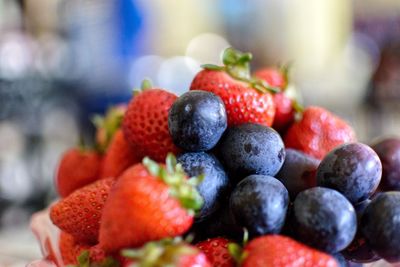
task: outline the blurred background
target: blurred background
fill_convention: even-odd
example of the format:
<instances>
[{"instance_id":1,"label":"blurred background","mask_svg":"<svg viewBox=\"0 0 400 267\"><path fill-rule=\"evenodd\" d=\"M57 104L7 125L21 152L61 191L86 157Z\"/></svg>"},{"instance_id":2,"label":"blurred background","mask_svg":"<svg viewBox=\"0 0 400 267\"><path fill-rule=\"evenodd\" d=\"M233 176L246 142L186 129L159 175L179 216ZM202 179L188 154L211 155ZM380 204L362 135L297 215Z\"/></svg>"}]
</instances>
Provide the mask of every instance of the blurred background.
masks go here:
<instances>
[{"instance_id":1,"label":"blurred background","mask_svg":"<svg viewBox=\"0 0 400 267\"><path fill-rule=\"evenodd\" d=\"M287 62L293 62L292 81L302 96L305 104L322 105L344 117L353 124L361 141L368 142L380 135L399 135L400 125L400 1L396 0L308 0L307 4L299 0L255 0L251 1L227 0L146 0L19 0L0 0L0 266L23 266L32 259L40 257L40 251L28 229L29 216L35 211L43 208L54 198L53 177L59 156L67 148L76 145L81 135L89 139L94 131L89 119L94 113L102 113L111 104L129 101L133 88L139 86L144 77L150 77L155 84L179 94L185 91L202 63L219 63L220 53L225 47L232 46L240 50L252 52L255 58L252 69Z\"/></svg>"}]
</instances>

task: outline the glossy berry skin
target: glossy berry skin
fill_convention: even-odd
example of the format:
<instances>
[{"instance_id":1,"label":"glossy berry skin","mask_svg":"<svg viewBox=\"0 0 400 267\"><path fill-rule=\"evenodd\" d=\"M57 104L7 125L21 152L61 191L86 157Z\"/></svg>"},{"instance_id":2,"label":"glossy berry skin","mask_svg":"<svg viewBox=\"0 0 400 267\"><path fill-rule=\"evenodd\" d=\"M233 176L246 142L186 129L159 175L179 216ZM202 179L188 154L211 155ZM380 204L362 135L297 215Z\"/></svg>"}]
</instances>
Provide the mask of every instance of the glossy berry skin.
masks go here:
<instances>
[{"instance_id":1,"label":"glossy berry skin","mask_svg":"<svg viewBox=\"0 0 400 267\"><path fill-rule=\"evenodd\" d=\"M113 178L108 178L99 180L75 191L67 197L54 204L50 210L50 218L54 224L62 230L72 235L76 241L91 244L96 244L98 240L99 229L100 225L100 218L102 215L103 208L108 197L111 188L115 182Z\"/></svg>"},{"instance_id":2,"label":"glossy berry skin","mask_svg":"<svg viewBox=\"0 0 400 267\"><path fill-rule=\"evenodd\" d=\"M305 109L301 120L293 124L289 129L284 139L286 148L291 148L299 150L309 155L318 159L322 159L329 151L341 144L355 141L355 134L353 130L345 121L321 107L312 106Z\"/></svg>"},{"instance_id":3,"label":"glossy berry skin","mask_svg":"<svg viewBox=\"0 0 400 267\"><path fill-rule=\"evenodd\" d=\"M175 144L179 147L187 151L192 151L196 152L203 151L207 151L213 148L217 143L226 129L227 127L227 117L224 104L219 97L212 93L204 91L193 90L185 93L177 99L170 109L168 119L168 124L170 133Z\"/></svg>"},{"instance_id":4,"label":"glossy berry skin","mask_svg":"<svg viewBox=\"0 0 400 267\"><path fill-rule=\"evenodd\" d=\"M300 243L288 237L279 235L266 235L253 239L245 246L244 250L247 254L241 266L244 267L277 267L300 266L327 267L339 267L337 261L331 256Z\"/></svg>"},{"instance_id":5,"label":"glossy berry skin","mask_svg":"<svg viewBox=\"0 0 400 267\"><path fill-rule=\"evenodd\" d=\"M123 131L127 140L136 150L141 157L147 156L156 161L163 161L166 157L167 153L170 152L176 154L180 151L174 144L168 130L168 113L177 96L162 89L153 88L145 90L132 98L123 119L122 126Z\"/></svg>"},{"instance_id":6,"label":"glossy berry skin","mask_svg":"<svg viewBox=\"0 0 400 267\"><path fill-rule=\"evenodd\" d=\"M339 266L340 267L361 267L364 266L360 263L358 263L347 261L345 257L340 253L336 253L332 255L336 260Z\"/></svg>"},{"instance_id":7,"label":"glossy berry skin","mask_svg":"<svg viewBox=\"0 0 400 267\"><path fill-rule=\"evenodd\" d=\"M249 123L229 128L219 144L219 157L226 168L235 176L239 177L239 180L251 174L258 174L274 176L279 171L283 164L285 157L285 149L281 138L277 132L271 128L262 125Z\"/></svg>"},{"instance_id":8,"label":"glossy berry skin","mask_svg":"<svg viewBox=\"0 0 400 267\"><path fill-rule=\"evenodd\" d=\"M370 204L371 200L368 199L364 201L355 205L354 207L356 211L358 223L358 228L357 233L353 241L346 249L342 251L342 255L348 260L354 262L363 263L367 263L379 260L380 258L369 246L361 232L361 229L359 228L362 216L366 208Z\"/></svg>"},{"instance_id":9,"label":"glossy berry skin","mask_svg":"<svg viewBox=\"0 0 400 267\"><path fill-rule=\"evenodd\" d=\"M316 171L318 167L320 161L308 155L296 150L292 149L286 149L286 155L284 163L282 167L275 177L283 183L287 189L292 200L295 198L298 193L312 187L316 187Z\"/></svg>"},{"instance_id":10,"label":"glossy berry skin","mask_svg":"<svg viewBox=\"0 0 400 267\"><path fill-rule=\"evenodd\" d=\"M317 171L317 182L318 186L328 187L336 190L340 192L354 204L361 202L369 197L374 193L378 186L381 178L382 170L382 166L378 156L370 147L361 143L349 143L338 147L331 151L321 162Z\"/></svg>"},{"instance_id":11,"label":"glossy berry skin","mask_svg":"<svg viewBox=\"0 0 400 267\"><path fill-rule=\"evenodd\" d=\"M132 146L127 141L121 129L116 131L107 149L102 161L101 171L100 174L101 178L107 178L111 177L116 178L125 170L132 165L137 163L141 161L141 158Z\"/></svg>"},{"instance_id":12,"label":"glossy berry skin","mask_svg":"<svg viewBox=\"0 0 400 267\"><path fill-rule=\"evenodd\" d=\"M371 248L380 256L387 261L392 262L400 261L400 222L399 218L400 210L400 192L389 192L381 193L376 197L374 198L365 210L361 220L361 231Z\"/></svg>"},{"instance_id":13,"label":"glossy berry skin","mask_svg":"<svg viewBox=\"0 0 400 267\"><path fill-rule=\"evenodd\" d=\"M98 177L101 165L101 157L96 151L92 151L76 148L72 148L63 154L62 158L61 158L56 176L56 188L61 197L66 197L75 190L86 185L91 183L98 179Z\"/></svg>"},{"instance_id":14,"label":"glossy berry skin","mask_svg":"<svg viewBox=\"0 0 400 267\"><path fill-rule=\"evenodd\" d=\"M221 203L226 196L230 186L229 179L222 165L214 155L203 152L189 152L181 155L177 158L177 162L181 164L184 170L189 177L197 176L203 174L205 179L197 186L197 190L203 198L204 202L203 206L196 215L196 221L200 221L209 216L219 208Z\"/></svg>"},{"instance_id":15,"label":"glossy berry skin","mask_svg":"<svg viewBox=\"0 0 400 267\"><path fill-rule=\"evenodd\" d=\"M211 238L198 243L196 245L207 257L208 261L210 262L213 267L235 267L236 265L234 260L230 254L228 250L228 245L230 242L229 240L221 237L217 237L215 238Z\"/></svg>"},{"instance_id":16,"label":"glossy berry skin","mask_svg":"<svg viewBox=\"0 0 400 267\"><path fill-rule=\"evenodd\" d=\"M172 264L168 266L187 267L213 267L208 260L206 255L201 252L197 252L199 253L184 255L180 256L176 261L177 262L170 263Z\"/></svg>"},{"instance_id":17,"label":"glossy berry skin","mask_svg":"<svg viewBox=\"0 0 400 267\"><path fill-rule=\"evenodd\" d=\"M378 155L382 163L383 170L381 182L379 186L383 191L400 190L400 139L396 138L386 138L371 146Z\"/></svg>"},{"instance_id":18,"label":"glossy berry skin","mask_svg":"<svg viewBox=\"0 0 400 267\"><path fill-rule=\"evenodd\" d=\"M293 211L291 216L294 233L297 239L306 244L321 250L333 253L340 251L347 247L351 242L356 234L357 226L357 220L355 211L352 205L345 197L335 190L327 188L317 187L306 190L298 194L294 202Z\"/></svg>"},{"instance_id":19,"label":"glossy berry skin","mask_svg":"<svg viewBox=\"0 0 400 267\"><path fill-rule=\"evenodd\" d=\"M213 214L208 218L207 217L204 221L196 222L189 232L194 234L195 240L200 241L204 240L208 238L212 238L222 236L235 240L239 242L243 241L243 228L238 225L235 221L232 214L228 203L223 203L218 211Z\"/></svg>"},{"instance_id":20,"label":"glossy berry skin","mask_svg":"<svg viewBox=\"0 0 400 267\"><path fill-rule=\"evenodd\" d=\"M174 237L182 234L188 230L193 222L193 216L184 209L176 198L170 196L169 190L169 186L156 177L152 176L142 164L136 164L125 171L116 182L105 205L101 221L99 237L100 244L107 252L116 251L119 249L129 247L138 247L149 241L158 240L169 237Z\"/></svg>"},{"instance_id":21,"label":"glossy berry skin","mask_svg":"<svg viewBox=\"0 0 400 267\"><path fill-rule=\"evenodd\" d=\"M235 188L230 197L230 208L233 216L237 224L243 227L246 227L251 236L257 236L274 233L279 233L283 227L289 202L288 192L282 183L278 180L270 176L258 175L250 175L241 181Z\"/></svg>"},{"instance_id":22,"label":"glossy berry skin","mask_svg":"<svg viewBox=\"0 0 400 267\"><path fill-rule=\"evenodd\" d=\"M201 70L195 77L190 87L190 90L204 90L218 95L224 103L226 109L228 120L228 126L239 125L245 123L258 123L267 126L271 126L275 115L275 106L272 94L268 93L261 93L249 86L248 84L233 78L227 73L223 71L213 70Z\"/></svg>"},{"instance_id":23,"label":"glossy berry skin","mask_svg":"<svg viewBox=\"0 0 400 267\"><path fill-rule=\"evenodd\" d=\"M278 131L280 133L285 133L290 126L294 123L295 119L295 112L293 100L287 96L283 91L282 93L278 93L274 94L274 101L276 108L276 112L274 121L272 127Z\"/></svg>"}]
</instances>

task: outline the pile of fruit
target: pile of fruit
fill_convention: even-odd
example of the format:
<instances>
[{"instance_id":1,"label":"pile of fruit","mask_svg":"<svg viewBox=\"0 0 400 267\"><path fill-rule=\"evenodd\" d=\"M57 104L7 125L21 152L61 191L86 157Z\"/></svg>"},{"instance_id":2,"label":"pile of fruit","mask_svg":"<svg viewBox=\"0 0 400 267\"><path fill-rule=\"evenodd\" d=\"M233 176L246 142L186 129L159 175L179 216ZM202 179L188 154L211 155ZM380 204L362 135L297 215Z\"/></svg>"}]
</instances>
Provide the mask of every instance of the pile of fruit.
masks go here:
<instances>
[{"instance_id":1,"label":"pile of fruit","mask_svg":"<svg viewBox=\"0 0 400 267\"><path fill-rule=\"evenodd\" d=\"M285 69L267 68L251 74L249 66L251 55L228 48L223 55L223 66L205 65L191 83L190 90L179 97L161 88L153 87L149 81L144 81L141 90L136 91L129 104L111 108L104 117L94 119L97 128L95 148L72 148L62 157L56 177L56 187L61 199L50 207L50 219L61 231L57 250L61 257L52 252L46 257L59 265L96 266L177 266L181 267L234 266L256 267L261 266L356 266L381 259L394 263L400 260L400 191L400 151L400 139L384 139L371 147L356 141L355 133L345 121L321 107L312 106L304 108L287 96L288 76Z\"/></svg>"}]
</instances>

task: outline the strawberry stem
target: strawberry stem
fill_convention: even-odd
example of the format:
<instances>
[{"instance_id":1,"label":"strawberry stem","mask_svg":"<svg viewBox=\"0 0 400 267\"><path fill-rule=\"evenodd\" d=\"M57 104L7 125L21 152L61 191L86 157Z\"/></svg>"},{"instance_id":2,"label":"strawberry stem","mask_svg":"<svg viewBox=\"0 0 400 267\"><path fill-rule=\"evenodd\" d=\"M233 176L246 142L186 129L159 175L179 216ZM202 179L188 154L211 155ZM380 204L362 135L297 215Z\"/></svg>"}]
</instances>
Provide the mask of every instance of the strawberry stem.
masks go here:
<instances>
[{"instance_id":1,"label":"strawberry stem","mask_svg":"<svg viewBox=\"0 0 400 267\"><path fill-rule=\"evenodd\" d=\"M153 86L151 80L149 78L145 78L142 82L141 85L141 89L144 90L150 89L154 87Z\"/></svg>"},{"instance_id":2,"label":"strawberry stem","mask_svg":"<svg viewBox=\"0 0 400 267\"><path fill-rule=\"evenodd\" d=\"M90 251L88 250L83 250L80 255L77 256L77 260L78 264L76 265L69 265L66 267L117 267L120 265L119 264L116 260L111 257L107 257L100 262L91 262L90 259Z\"/></svg>"},{"instance_id":3,"label":"strawberry stem","mask_svg":"<svg viewBox=\"0 0 400 267\"><path fill-rule=\"evenodd\" d=\"M175 238L170 238L157 241L153 241L147 243L141 247L136 249L125 249L120 252L122 256L135 261L136 266L144 267L155 266L175 266L176 262L175 262L180 256L193 254L198 253L196 249L187 245L180 237Z\"/></svg>"},{"instance_id":4,"label":"strawberry stem","mask_svg":"<svg viewBox=\"0 0 400 267\"><path fill-rule=\"evenodd\" d=\"M196 189L196 187L202 180L205 177L202 175L188 179L186 173L185 173L181 164L177 164L176 158L172 153L168 153L166 160L166 167L161 166L156 162L147 157L143 158L143 165L146 167L150 174L161 179L162 181L170 187L170 195L178 199L182 206L191 214L193 214L201 208L203 204L203 199Z\"/></svg>"},{"instance_id":5,"label":"strawberry stem","mask_svg":"<svg viewBox=\"0 0 400 267\"><path fill-rule=\"evenodd\" d=\"M205 64L201 67L208 70L219 71L224 71L227 73L233 78L248 84L250 87L255 89L261 93L265 93L269 92L276 93L281 91L280 88L270 86L266 83L259 79L251 77L250 66L250 62L253 58L251 53L244 53L234 49L230 47L224 50L222 58L224 66L219 66L212 64Z\"/></svg>"},{"instance_id":6,"label":"strawberry stem","mask_svg":"<svg viewBox=\"0 0 400 267\"><path fill-rule=\"evenodd\" d=\"M116 131L120 128L125 111L125 107L120 105L121 106L115 106L108 109L105 116L97 115L93 116L92 121L98 131L103 131L103 136L101 137L105 140L98 141L96 144L96 148L99 152L104 153L112 139Z\"/></svg>"}]
</instances>

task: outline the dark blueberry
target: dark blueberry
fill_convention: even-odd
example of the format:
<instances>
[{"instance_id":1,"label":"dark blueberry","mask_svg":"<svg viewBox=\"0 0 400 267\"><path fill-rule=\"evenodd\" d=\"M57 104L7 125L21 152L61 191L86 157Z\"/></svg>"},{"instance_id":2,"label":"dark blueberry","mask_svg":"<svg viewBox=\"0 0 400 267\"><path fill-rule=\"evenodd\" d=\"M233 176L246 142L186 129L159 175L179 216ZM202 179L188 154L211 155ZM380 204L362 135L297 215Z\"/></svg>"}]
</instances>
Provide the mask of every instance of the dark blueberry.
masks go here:
<instances>
[{"instance_id":1,"label":"dark blueberry","mask_svg":"<svg viewBox=\"0 0 400 267\"><path fill-rule=\"evenodd\" d=\"M222 205L222 207L216 212L209 217L204 220L200 222L195 222L192 227L189 233L194 234L195 241L201 241L209 238L222 236L232 240L235 240L239 242L243 242L243 228L236 224L230 211L228 203Z\"/></svg>"},{"instance_id":2,"label":"dark blueberry","mask_svg":"<svg viewBox=\"0 0 400 267\"><path fill-rule=\"evenodd\" d=\"M234 219L237 224L247 229L252 237L267 234L280 232L284 224L289 201L288 192L282 183L278 180L270 176L260 175L250 175L244 179L236 186L231 195L230 200L230 208Z\"/></svg>"},{"instance_id":3,"label":"dark blueberry","mask_svg":"<svg viewBox=\"0 0 400 267\"><path fill-rule=\"evenodd\" d=\"M334 253L336 254L332 254L332 255L336 260L338 263L338 267L362 267L362 264L351 262L346 260L346 258L340 253Z\"/></svg>"},{"instance_id":4,"label":"dark blueberry","mask_svg":"<svg viewBox=\"0 0 400 267\"><path fill-rule=\"evenodd\" d=\"M297 239L315 248L331 253L335 253L344 249L350 244L356 234L357 226L357 220L356 213L351 203L341 194L335 190L321 187L316 187L306 190L298 194L294 202L293 212L291 217L293 230Z\"/></svg>"},{"instance_id":5,"label":"dark blueberry","mask_svg":"<svg viewBox=\"0 0 400 267\"><path fill-rule=\"evenodd\" d=\"M378 186L381 178L382 170L382 166L378 156L371 148L366 145L359 143L349 143L336 148L327 154L321 162L317 171L317 182L318 186L328 187L337 190L350 200L353 204L358 203L368 198L374 193Z\"/></svg>"},{"instance_id":6,"label":"dark blueberry","mask_svg":"<svg viewBox=\"0 0 400 267\"><path fill-rule=\"evenodd\" d=\"M361 233L361 231L359 231L353 241L342 253L345 258L350 261L360 263L368 263L376 261L380 259L380 257L374 252Z\"/></svg>"},{"instance_id":7,"label":"dark blueberry","mask_svg":"<svg viewBox=\"0 0 400 267\"><path fill-rule=\"evenodd\" d=\"M187 151L206 151L212 149L217 143L227 127L227 117L225 107L222 101L219 97L212 93L204 91L193 90L185 93L176 100L169 111L168 120L169 131L174 143L178 146Z\"/></svg>"},{"instance_id":8,"label":"dark blueberry","mask_svg":"<svg viewBox=\"0 0 400 267\"><path fill-rule=\"evenodd\" d=\"M386 192L380 194L372 200L365 210L361 220L361 226L360 224L361 231L367 242L374 251L381 257L390 262L400 261L400 192Z\"/></svg>"},{"instance_id":9,"label":"dark blueberry","mask_svg":"<svg viewBox=\"0 0 400 267\"><path fill-rule=\"evenodd\" d=\"M366 263L373 262L381 258L375 254L366 241L364 237L361 232L361 229L358 229L355 237L351 244L344 250L342 252L343 256L348 260L353 261L351 262ZM361 218L366 208L370 204L371 200L368 199L354 206L357 215L358 225L359 227L361 220Z\"/></svg>"},{"instance_id":10,"label":"dark blueberry","mask_svg":"<svg viewBox=\"0 0 400 267\"><path fill-rule=\"evenodd\" d=\"M382 179L380 185L380 187L383 191L400 190L400 139L396 138L389 138L381 141L372 146L372 147L378 155L382 163L383 170L382 175Z\"/></svg>"},{"instance_id":11,"label":"dark blueberry","mask_svg":"<svg viewBox=\"0 0 400 267\"><path fill-rule=\"evenodd\" d=\"M196 220L201 220L208 216L217 210L222 200L228 192L229 186L229 179L221 164L214 155L203 152L191 152L180 155L177 159L178 163L180 163L185 171L190 176L197 176L203 174L205 179L196 187L204 200L204 204L200 211L196 216Z\"/></svg>"},{"instance_id":12,"label":"dark blueberry","mask_svg":"<svg viewBox=\"0 0 400 267\"><path fill-rule=\"evenodd\" d=\"M274 176L281 168L285 158L285 152L284 145L281 138L277 132L271 128L263 125L247 123L229 128L218 146L220 159L229 172L242 179L247 176L253 174L258 174Z\"/></svg>"},{"instance_id":13,"label":"dark blueberry","mask_svg":"<svg viewBox=\"0 0 400 267\"><path fill-rule=\"evenodd\" d=\"M371 202L371 200L369 199L367 199L362 202L355 204L354 207L355 211L356 211L358 223L360 223L362 215L363 215L365 210L367 207Z\"/></svg>"},{"instance_id":14,"label":"dark blueberry","mask_svg":"<svg viewBox=\"0 0 400 267\"><path fill-rule=\"evenodd\" d=\"M284 163L282 167L275 177L281 181L285 186L289 192L291 199L294 199L298 193L312 187L316 187L316 171L320 161L312 157L297 150L291 149L286 149L286 155Z\"/></svg>"}]
</instances>

